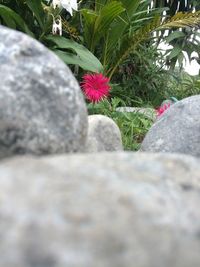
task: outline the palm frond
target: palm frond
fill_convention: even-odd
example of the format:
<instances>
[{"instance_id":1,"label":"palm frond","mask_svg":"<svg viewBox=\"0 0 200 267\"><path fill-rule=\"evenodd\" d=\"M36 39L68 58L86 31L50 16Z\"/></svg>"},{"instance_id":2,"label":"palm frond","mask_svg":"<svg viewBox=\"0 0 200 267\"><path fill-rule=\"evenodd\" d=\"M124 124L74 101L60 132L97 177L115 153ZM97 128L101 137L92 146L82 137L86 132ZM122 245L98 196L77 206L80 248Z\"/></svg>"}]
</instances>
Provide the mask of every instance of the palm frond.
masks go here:
<instances>
[{"instance_id":1,"label":"palm frond","mask_svg":"<svg viewBox=\"0 0 200 267\"><path fill-rule=\"evenodd\" d=\"M160 30L167 29L175 27L176 28L193 27L197 26L200 22L200 11L199 11L192 13L193 12L185 13L179 12L173 16L173 17L163 22L162 25L156 30Z\"/></svg>"},{"instance_id":2,"label":"palm frond","mask_svg":"<svg viewBox=\"0 0 200 267\"><path fill-rule=\"evenodd\" d=\"M130 55L130 53L134 51L137 47L142 42L149 39L150 35L155 31L168 29L173 28L195 27L196 26L200 23L200 11L198 11L193 13L191 12L185 13L179 12L169 19L162 21L162 17L160 16L155 16L153 20L152 21L136 31L136 32L133 36L129 37L127 36L122 40L122 44L115 57L116 60L114 61L107 72L107 75L111 78L117 69L120 64Z\"/></svg>"},{"instance_id":3,"label":"palm frond","mask_svg":"<svg viewBox=\"0 0 200 267\"><path fill-rule=\"evenodd\" d=\"M129 37L128 35L123 38L121 42L121 46L119 50L120 51L117 51L115 58L116 60L114 61L109 69L106 74L111 78L117 69L118 67L130 54L132 52L136 49L136 47L144 41L148 39L149 39L150 35L156 28L160 26L161 22L161 18L160 16L156 16L152 21L152 22L147 24L143 27L136 31L136 32L133 36Z\"/></svg>"}]
</instances>

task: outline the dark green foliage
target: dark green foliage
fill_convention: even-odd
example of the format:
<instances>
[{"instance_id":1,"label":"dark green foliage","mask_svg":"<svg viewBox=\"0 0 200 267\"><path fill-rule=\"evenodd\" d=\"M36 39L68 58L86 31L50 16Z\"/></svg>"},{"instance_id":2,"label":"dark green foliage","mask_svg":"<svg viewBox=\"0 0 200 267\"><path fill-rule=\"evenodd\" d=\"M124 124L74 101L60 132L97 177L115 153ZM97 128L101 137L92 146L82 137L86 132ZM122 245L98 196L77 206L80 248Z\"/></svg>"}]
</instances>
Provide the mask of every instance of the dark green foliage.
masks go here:
<instances>
[{"instance_id":1,"label":"dark green foliage","mask_svg":"<svg viewBox=\"0 0 200 267\"><path fill-rule=\"evenodd\" d=\"M111 78L112 90L109 98L94 106L90 104L88 108L90 113L99 113L111 117L120 127L125 148L133 150L138 149L139 145L153 122L140 114L116 112L116 107L123 106L154 107L160 106L162 101L171 97L175 97L179 99L195 94L200 94L200 77L192 77L187 74L173 71L177 63L181 68L184 57L184 50L192 61L192 52L196 51L198 55L195 60L199 60L200 50L199 34L197 30L200 23L200 5L199 1L188 0L185 7L185 0L181 1L178 9L178 0L158 0L153 1L155 5L150 9L151 0L110 0L80 1L79 10L71 17L66 10L54 9L44 0L0 0L0 24L22 31L37 39L57 54L65 62L69 65L79 81L85 71L96 72L102 72ZM53 18L62 17L63 36L52 36L52 28ZM158 49L159 43L165 41L173 46L168 52L167 63ZM165 29L169 30L168 36L164 38ZM193 13L189 12L195 7L197 12ZM163 18L163 11L167 13Z\"/></svg>"},{"instance_id":2,"label":"dark green foliage","mask_svg":"<svg viewBox=\"0 0 200 267\"><path fill-rule=\"evenodd\" d=\"M65 32L62 37L52 35L52 31L53 17L56 18L60 16L61 10L57 9L54 10L51 6L45 4L47 1L35 0L28 0L24 1L16 0L9 1L4 1L0 6L0 23L9 27L15 29L22 31L37 39L51 49L66 63L72 65L76 65L87 71L99 72L102 70L102 66L99 60L84 46L71 39L67 38Z\"/></svg>"},{"instance_id":3,"label":"dark green foliage","mask_svg":"<svg viewBox=\"0 0 200 267\"><path fill-rule=\"evenodd\" d=\"M168 96L173 96L180 100L187 97L194 95L200 94L200 76L192 76L187 73L183 71L182 72L176 71L174 72L173 72L170 79L168 80L167 85L167 89L165 92L165 97L168 98L170 97Z\"/></svg>"},{"instance_id":4,"label":"dark green foliage","mask_svg":"<svg viewBox=\"0 0 200 267\"><path fill-rule=\"evenodd\" d=\"M141 106L145 103L150 105L157 106L164 100L165 96L166 84L166 80L169 79L170 74L165 70L163 70L162 66L164 63L164 59L162 55L153 44L149 43L144 46L141 46L137 53L132 54L132 58L128 60L122 65L120 67L117 74L115 75L113 79L118 86L114 86L113 90L112 95L120 97L124 101L125 101L127 106Z\"/></svg>"}]
</instances>

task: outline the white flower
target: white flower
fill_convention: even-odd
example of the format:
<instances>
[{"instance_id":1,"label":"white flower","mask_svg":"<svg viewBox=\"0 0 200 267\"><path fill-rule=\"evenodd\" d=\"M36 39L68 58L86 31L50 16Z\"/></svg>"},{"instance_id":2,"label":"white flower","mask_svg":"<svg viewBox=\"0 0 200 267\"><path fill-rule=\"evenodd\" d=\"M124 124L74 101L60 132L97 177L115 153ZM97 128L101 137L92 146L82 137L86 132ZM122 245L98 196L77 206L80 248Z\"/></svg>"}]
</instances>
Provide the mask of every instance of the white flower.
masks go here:
<instances>
[{"instance_id":1,"label":"white flower","mask_svg":"<svg viewBox=\"0 0 200 267\"><path fill-rule=\"evenodd\" d=\"M54 35L58 35L62 36L62 21L60 15L57 19L53 18L52 33Z\"/></svg>"},{"instance_id":2,"label":"white flower","mask_svg":"<svg viewBox=\"0 0 200 267\"><path fill-rule=\"evenodd\" d=\"M61 7L61 1L59 0L53 0L52 3L54 9L58 7Z\"/></svg>"},{"instance_id":3,"label":"white flower","mask_svg":"<svg viewBox=\"0 0 200 267\"><path fill-rule=\"evenodd\" d=\"M53 0L52 5L53 3L53 8L56 9L54 8L59 7L61 6L67 10L71 15L72 17L73 13L72 10L76 10L77 12L78 8L77 0Z\"/></svg>"}]
</instances>

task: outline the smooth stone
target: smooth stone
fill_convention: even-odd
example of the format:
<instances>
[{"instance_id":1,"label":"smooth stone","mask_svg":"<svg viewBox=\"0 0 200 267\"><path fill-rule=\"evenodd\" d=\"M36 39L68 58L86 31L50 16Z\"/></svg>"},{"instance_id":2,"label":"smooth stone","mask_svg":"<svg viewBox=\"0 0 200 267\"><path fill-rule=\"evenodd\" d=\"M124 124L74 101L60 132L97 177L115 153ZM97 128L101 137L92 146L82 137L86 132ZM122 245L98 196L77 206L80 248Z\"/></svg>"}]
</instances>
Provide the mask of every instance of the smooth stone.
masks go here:
<instances>
[{"instance_id":1,"label":"smooth stone","mask_svg":"<svg viewBox=\"0 0 200 267\"><path fill-rule=\"evenodd\" d=\"M111 151L118 151L123 150L122 140L120 130L116 123L110 118L106 116L100 115L91 115L89 116L88 117L88 133L86 145L86 151L89 152Z\"/></svg>"},{"instance_id":2,"label":"smooth stone","mask_svg":"<svg viewBox=\"0 0 200 267\"><path fill-rule=\"evenodd\" d=\"M82 151L86 141L87 129L87 112L85 103L79 86L70 69L54 54L37 41L22 33L0 26L0 67L1 65L0 77L0 158L11 156L17 154L35 154L37 155L68 152Z\"/></svg>"},{"instance_id":3,"label":"smooth stone","mask_svg":"<svg viewBox=\"0 0 200 267\"><path fill-rule=\"evenodd\" d=\"M141 151L160 152L164 152L179 153L188 154L199 157L200 155L200 95L190 97L186 98L174 104L162 114L156 122L150 129L146 135L141 145Z\"/></svg>"},{"instance_id":4,"label":"smooth stone","mask_svg":"<svg viewBox=\"0 0 200 267\"><path fill-rule=\"evenodd\" d=\"M86 267L90 266L101 267L128 267L132 266L141 267L195 267L200 266L200 211L199 207L200 199L200 160L189 156L164 154L112 152L108 153L79 154L36 158L30 157L18 157L2 161L0 165L0 234L1 238L0 247L1 258L0 263L1 267Z\"/></svg>"}]
</instances>

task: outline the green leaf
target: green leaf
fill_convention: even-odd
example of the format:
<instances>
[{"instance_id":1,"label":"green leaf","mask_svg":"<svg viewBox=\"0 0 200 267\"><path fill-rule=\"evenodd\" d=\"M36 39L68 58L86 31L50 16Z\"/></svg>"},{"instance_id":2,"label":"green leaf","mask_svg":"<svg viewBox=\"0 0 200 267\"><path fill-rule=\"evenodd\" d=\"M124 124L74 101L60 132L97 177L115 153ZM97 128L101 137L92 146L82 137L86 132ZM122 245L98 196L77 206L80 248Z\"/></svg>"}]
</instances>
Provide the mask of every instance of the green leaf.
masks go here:
<instances>
[{"instance_id":1,"label":"green leaf","mask_svg":"<svg viewBox=\"0 0 200 267\"><path fill-rule=\"evenodd\" d=\"M184 57L185 59L183 52L181 51L182 52L178 54L178 61L180 67L183 63Z\"/></svg>"},{"instance_id":2,"label":"green leaf","mask_svg":"<svg viewBox=\"0 0 200 267\"><path fill-rule=\"evenodd\" d=\"M92 36L94 30L95 20L96 20L98 15L96 15L98 14L94 12L91 10L87 9L84 9L80 10L80 11L83 16L84 20L84 33L83 31L84 36L84 40L88 47L90 47L91 40L91 36Z\"/></svg>"},{"instance_id":3,"label":"green leaf","mask_svg":"<svg viewBox=\"0 0 200 267\"><path fill-rule=\"evenodd\" d=\"M177 46L175 46L172 50L169 56L169 59L172 59L176 57L181 53L182 53L182 48Z\"/></svg>"},{"instance_id":4,"label":"green leaf","mask_svg":"<svg viewBox=\"0 0 200 267\"><path fill-rule=\"evenodd\" d=\"M15 29L16 29L16 25L17 26L23 31L31 36L33 36L33 34L29 29L24 20L14 11L8 7L3 5L0 5L0 16L8 27Z\"/></svg>"},{"instance_id":5,"label":"green leaf","mask_svg":"<svg viewBox=\"0 0 200 267\"><path fill-rule=\"evenodd\" d=\"M76 64L78 65L85 70L91 71L94 72L101 72L103 71L103 67L99 60L86 48L82 45L72 40L59 36L47 36L45 39L52 42L56 45L54 51L65 63L70 64ZM60 49L64 49L68 51L65 51Z\"/></svg>"},{"instance_id":6,"label":"green leaf","mask_svg":"<svg viewBox=\"0 0 200 267\"><path fill-rule=\"evenodd\" d=\"M134 14L138 7L141 1L139 0L133 0L135 1L131 0L121 0L122 3L126 10L128 16L132 16Z\"/></svg>"},{"instance_id":7,"label":"green leaf","mask_svg":"<svg viewBox=\"0 0 200 267\"><path fill-rule=\"evenodd\" d=\"M26 0L26 2L28 6L34 14L37 19L39 24L42 29L44 28L44 23L43 21L45 13L44 12L42 7L41 0Z\"/></svg>"},{"instance_id":8,"label":"green leaf","mask_svg":"<svg viewBox=\"0 0 200 267\"><path fill-rule=\"evenodd\" d=\"M120 2L114 1L113 1L109 3L102 8L100 13L95 22L94 33L93 39L96 43L99 39L101 38L99 38L100 34L105 35L107 32L112 22L125 10Z\"/></svg>"},{"instance_id":9,"label":"green leaf","mask_svg":"<svg viewBox=\"0 0 200 267\"><path fill-rule=\"evenodd\" d=\"M181 38L185 37L185 34L181 31L176 31L172 32L169 36L166 37L166 42L168 42L168 43L174 40L175 39Z\"/></svg>"},{"instance_id":10,"label":"green leaf","mask_svg":"<svg viewBox=\"0 0 200 267\"><path fill-rule=\"evenodd\" d=\"M160 16L155 16L151 22L140 28L136 31L134 35L130 36L128 34L124 35L123 39L121 40L121 44L120 48L116 53L115 57L113 61L110 65L110 69L108 69L106 75L107 75L111 78L117 69L120 64L130 55L130 53L135 51L139 45L140 44L144 41L150 39L150 33L156 28L160 25Z\"/></svg>"},{"instance_id":11,"label":"green leaf","mask_svg":"<svg viewBox=\"0 0 200 267\"><path fill-rule=\"evenodd\" d=\"M90 50L93 52L100 39L105 37L108 32L110 26L113 21L125 10L120 1L111 1L106 4L100 9L99 13L95 12L91 12L91 11L86 9L82 10L81 11L82 14L84 19L84 30L86 37L86 42Z\"/></svg>"}]
</instances>

